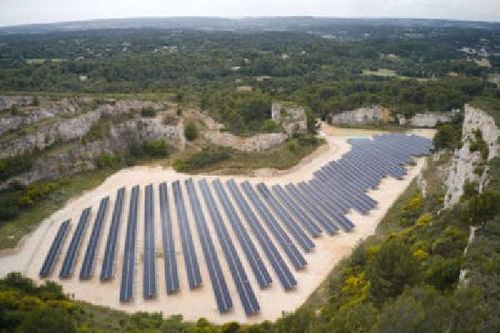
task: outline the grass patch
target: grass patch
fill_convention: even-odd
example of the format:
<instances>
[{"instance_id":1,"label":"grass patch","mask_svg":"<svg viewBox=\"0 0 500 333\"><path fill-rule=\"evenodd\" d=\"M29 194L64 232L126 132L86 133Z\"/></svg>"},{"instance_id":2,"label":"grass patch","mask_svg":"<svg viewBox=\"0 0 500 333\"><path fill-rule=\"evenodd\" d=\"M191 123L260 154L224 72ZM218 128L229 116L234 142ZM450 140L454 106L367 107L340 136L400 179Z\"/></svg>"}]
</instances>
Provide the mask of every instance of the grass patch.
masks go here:
<instances>
[{"instance_id":1,"label":"grass patch","mask_svg":"<svg viewBox=\"0 0 500 333\"><path fill-rule=\"evenodd\" d=\"M280 170L285 170L299 163L303 158L316 150L324 141L313 136L306 135L288 140L284 143L269 150L257 152L243 152L228 148L220 147L208 146L200 152L195 152L186 157L177 159L173 165L177 171L190 173L194 174L204 172L217 172L223 174L244 174L252 170L263 168L272 168Z\"/></svg>"},{"instance_id":2,"label":"grass patch","mask_svg":"<svg viewBox=\"0 0 500 333\"><path fill-rule=\"evenodd\" d=\"M59 209L72 197L79 194L84 191L94 188L100 184L114 171L110 170L102 170L79 174L69 177L65 177L57 181L57 188L31 208L25 209L14 219L4 222L0 227L0 249L13 248L23 236L36 229L41 221L49 216L54 212Z\"/></svg>"}]
</instances>

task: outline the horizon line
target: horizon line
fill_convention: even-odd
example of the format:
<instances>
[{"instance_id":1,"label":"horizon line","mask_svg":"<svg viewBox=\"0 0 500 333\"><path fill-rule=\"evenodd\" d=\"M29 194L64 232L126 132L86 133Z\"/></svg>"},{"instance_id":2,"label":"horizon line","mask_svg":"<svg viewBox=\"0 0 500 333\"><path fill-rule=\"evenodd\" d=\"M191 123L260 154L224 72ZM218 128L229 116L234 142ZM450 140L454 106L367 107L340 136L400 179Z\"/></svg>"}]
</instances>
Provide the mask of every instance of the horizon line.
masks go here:
<instances>
[{"instance_id":1,"label":"horizon line","mask_svg":"<svg viewBox=\"0 0 500 333\"><path fill-rule=\"evenodd\" d=\"M455 18L411 17L385 16L333 16L311 15L259 15L237 16L198 15L178 15L174 16L134 16L120 17L98 18L92 18L76 20L70 19L57 21L35 22L5 25L0 22L0 28L13 28L26 26L49 25L90 22L97 21L121 20L144 19L163 19L186 18L203 18L222 19L233 20L279 18L300 18L323 19L367 20L410 20L433 21L465 22L470 23L485 23L500 24L500 20L463 19Z\"/></svg>"}]
</instances>

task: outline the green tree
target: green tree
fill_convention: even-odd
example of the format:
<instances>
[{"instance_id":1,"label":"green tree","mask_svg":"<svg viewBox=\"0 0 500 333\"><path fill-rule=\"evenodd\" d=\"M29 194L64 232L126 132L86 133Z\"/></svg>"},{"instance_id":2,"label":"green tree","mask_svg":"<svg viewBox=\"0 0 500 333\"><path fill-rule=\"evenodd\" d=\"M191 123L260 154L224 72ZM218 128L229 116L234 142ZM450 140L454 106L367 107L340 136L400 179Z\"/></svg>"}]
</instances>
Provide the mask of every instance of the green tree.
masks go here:
<instances>
[{"instance_id":1,"label":"green tree","mask_svg":"<svg viewBox=\"0 0 500 333\"><path fill-rule=\"evenodd\" d=\"M370 293L377 303L382 303L387 299L398 295L403 291L406 286L411 286L416 281L418 272L417 266L417 262L408 246L399 239L393 239L383 244L370 266L368 267L367 276L370 282Z\"/></svg>"},{"instance_id":2,"label":"green tree","mask_svg":"<svg viewBox=\"0 0 500 333\"><path fill-rule=\"evenodd\" d=\"M479 224L491 220L494 216L500 212L500 192L495 190L487 190L482 192L479 196L472 197L468 205L468 214L470 223L475 224Z\"/></svg>"},{"instance_id":3,"label":"green tree","mask_svg":"<svg viewBox=\"0 0 500 333\"><path fill-rule=\"evenodd\" d=\"M195 123L191 121L185 125L184 132L185 136L188 141L193 141L197 139L198 135L198 129Z\"/></svg>"},{"instance_id":4,"label":"green tree","mask_svg":"<svg viewBox=\"0 0 500 333\"><path fill-rule=\"evenodd\" d=\"M460 144L461 132L460 130L450 124L444 124L437 127L437 132L434 137L433 141L436 149L455 149Z\"/></svg>"}]
</instances>

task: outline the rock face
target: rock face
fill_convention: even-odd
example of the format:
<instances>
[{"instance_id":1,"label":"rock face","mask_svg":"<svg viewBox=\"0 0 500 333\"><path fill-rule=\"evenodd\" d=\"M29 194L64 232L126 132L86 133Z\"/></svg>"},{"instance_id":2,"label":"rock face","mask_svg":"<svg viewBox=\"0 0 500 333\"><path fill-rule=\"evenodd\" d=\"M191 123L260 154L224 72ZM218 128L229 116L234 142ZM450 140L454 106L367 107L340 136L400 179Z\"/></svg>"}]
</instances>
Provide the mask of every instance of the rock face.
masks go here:
<instances>
[{"instance_id":1,"label":"rock face","mask_svg":"<svg viewBox=\"0 0 500 333\"><path fill-rule=\"evenodd\" d=\"M446 123L450 122L454 113L448 112L446 113L423 113L417 114L411 118L406 122L411 127L424 128L435 128L438 123ZM404 125L400 121L400 125Z\"/></svg>"},{"instance_id":2,"label":"rock face","mask_svg":"<svg viewBox=\"0 0 500 333\"><path fill-rule=\"evenodd\" d=\"M101 115L99 111L92 111L70 119L65 119L59 122L51 122L41 125L37 129L32 129L31 133L20 136L12 140L5 140L0 141L0 159L6 158L30 152L36 149L42 150L56 142L66 142L74 139L83 137L96 122L100 119Z\"/></svg>"},{"instance_id":3,"label":"rock face","mask_svg":"<svg viewBox=\"0 0 500 333\"><path fill-rule=\"evenodd\" d=\"M19 130L20 135L0 137L0 159L31 152L35 150L42 150L57 142L62 143L83 137L102 116L115 116L124 115L132 111L150 107L159 111L164 108L165 104L133 100L123 100L117 101L111 100L98 104L88 98L72 99L64 98L57 101L52 101L41 97L39 107L30 106L21 108L21 104L14 104L18 100L24 101L29 99L17 97L13 101L9 98L3 97L4 105L20 105L19 115L13 116L0 115L0 125L6 124L9 130ZM89 104L96 107L86 112L81 110L87 109ZM4 130L0 135L8 130Z\"/></svg>"},{"instance_id":4,"label":"rock face","mask_svg":"<svg viewBox=\"0 0 500 333\"><path fill-rule=\"evenodd\" d=\"M303 134L307 133L307 119L304 107L294 106L288 106L282 103L276 102L272 104L272 120L282 125L283 133L271 133L259 134L249 137L241 137L227 132L223 132L224 125L217 122L205 115L200 115L207 129L203 132L203 136L212 143L216 145L227 147L242 151L261 151L270 149L284 142L295 134Z\"/></svg>"},{"instance_id":5,"label":"rock face","mask_svg":"<svg viewBox=\"0 0 500 333\"><path fill-rule=\"evenodd\" d=\"M285 133L276 133L260 134L249 137L240 137L230 133L224 132L206 132L205 137L216 145L227 147L242 151L258 151L267 150L286 141L288 137Z\"/></svg>"},{"instance_id":6,"label":"rock face","mask_svg":"<svg viewBox=\"0 0 500 333\"><path fill-rule=\"evenodd\" d=\"M470 147L471 143L475 138L474 132L480 129L483 139L488 147L488 152L487 161L500 155L500 146L499 142L500 132L499 128L495 124L494 119L484 111L469 105L465 105L464 114L464 121L462 131L462 148L455 150L453 159L448 178L446 182L447 188L444 205L446 209L458 203L463 193L463 188L466 182L478 182L481 190L487 177L488 170L486 168L481 175L475 173L476 166L481 162L481 156L479 151L471 152Z\"/></svg>"},{"instance_id":7,"label":"rock face","mask_svg":"<svg viewBox=\"0 0 500 333\"><path fill-rule=\"evenodd\" d=\"M31 170L4 183L0 188L7 186L9 182L16 181L26 184L45 179L55 179L61 176L66 176L75 174L79 172L93 170L97 168L97 158L103 154L111 154L126 150L133 144L137 142L143 142L152 140L165 139L170 145L183 150L186 142L183 133L184 126L182 121L175 125L162 125L162 117L144 119L140 118L127 121L124 123L114 126L110 130L110 134L104 139L88 143L84 145L74 144L59 152L49 154L47 158L36 161Z\"/></svg>"},{"instance_id":8,"label":"rock face","mask_svg":"<svg viewBox=\"0 0 500 333\"><path fill-rule=\"evenodd\" d=\"M299 106L288 106L282 103L274 102L272 105L272 120L276 122L281 124L286 134L290 137L296 134L307 134L307 118L306 113L304 108Z\"/></svg>"},{"instance_id":9,"label":"rock face","mask_svg":"<svg viewBox=\"0 0 500 333\"><path fill-rule=\"evenodd\" d=\"M33 98L29 96L0 96L0 110L10 109L13 106L24 106L32 104Z\"/></svg>"},{"instance_id":10,"label":"rock face","mask_svg":"<svg viewBox=\"0 0 500 333\"><path fill-rule=\"evenodd\" d=\"M167 104L134 100L106 101L97 103L91 99L86 98L72 99L65 98L55 101L40 97L39 106L33 106L30 98L12 97L0 97L0 104L9 108L15 105L18 109L15 116L8 112L0 113L0 124L8 124L15 132L0 135L0 159L16 156L37 150L43 152L35 161L29 171L6 180L0 184L0 189L6 188L13 182L29 183L45 179L54 179L64 175L70 175L83 171L94 170L97 166L97 158L104 153L119 153L130 148L132 144L154 140L165 139L169 146L182 150L185 146L184 127L183 121L163 110L167 108ZM90 142L82 139L97 122L102 121L104 116L109 122L109 130L101 137ZM158 111L157 116L149 118L141 117L138 111L144 108L152 108ZM45 150L53 145L56 149ZM168 115L169 122L165 120Z\"/></svg>"},{"instance_id":11,"label":"rock face","mask_svg":"<svg viewBox=\"0 0 500 333\"><path fill-rule=\"evenodd\" d=\"M391 115L391 110L378 105L372 106L359 108L351 111L345 111L338 114L332 115L332 125L365 125L381 123L387 123L393 121L393 117Z\"/></svg>"}]
</instances>

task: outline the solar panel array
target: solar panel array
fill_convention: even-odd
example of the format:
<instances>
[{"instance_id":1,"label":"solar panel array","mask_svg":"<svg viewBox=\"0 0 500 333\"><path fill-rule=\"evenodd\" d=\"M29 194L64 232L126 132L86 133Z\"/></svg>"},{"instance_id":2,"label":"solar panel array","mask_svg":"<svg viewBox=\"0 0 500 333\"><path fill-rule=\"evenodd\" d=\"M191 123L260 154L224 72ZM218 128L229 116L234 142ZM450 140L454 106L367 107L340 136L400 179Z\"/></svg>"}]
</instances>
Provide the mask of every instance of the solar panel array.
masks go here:
<instances>
[{"instance_id":1,"label":"solar panel array","mask_svg":"<svg viewBox=\"0 0 500 333\"><path fill-rule=\"evenodd\" d=\"M338 160L329 162L316 171L312 179L295 184L278 185L252 184L248 180L239 184L232 179L223 183L219 178L212 181L190 179L159 184L156 190L152 183L144 188L144 240L142 257L143 279L143 298L148 299L157 297L157 280L155 239L162 241L166 294L174 294L180 290L175 238L174 231L179 233L189 289L202 287L203 282L194 241L199 242L218 310L222 313L232 310L233 303L226 278L231 277L245 313L249 316L259 312L260 307L251 282L241 260L247 260L258 288L266 288L273 282L267 266L257 249L259 247L284 290L294 289L297 284L293 270L299 271L307 266L306 254L315 248L314 240L324 233L332 236L341 231L350 233L356 226L345 216L351 209L365 215L378 204L367 194L368 190L377 188L383 178L389 176L402 180L406 173L405 165L415 156L429 154L433 143L428 139L412 135L392 134L376 136L373 140L358 138L348 139L353 148ZM131 189L122 264L120 302L128 302L134 299L134 284L136 265L136 246L140 193L140 188L137 184ZM120 188L115 196L113 213L111 217L100 275L100 279L104 282L115 278L119 235L126 192L126 188ZM93 279L96 259L111 199L106 197L101 200L81 264L80 280ZM92 207L84 209L66 251L59 274L60 278L71 278L89 223ZM71 226L69 219L59 227L39 274L43 278L50 277L60 255ZM155 222L155 202L158 202L160 220ZM156 223L160 223L161 236L155 234ZM223 266L228 266L230 276L224 276ZM217 245L222 249L223 257L217 256ZM191 224L195 227L197 237L192 233ZM175 210L169 203L171 193ZM211 234L210 224L215 233Z\"/></svg>"}]
</instances>

